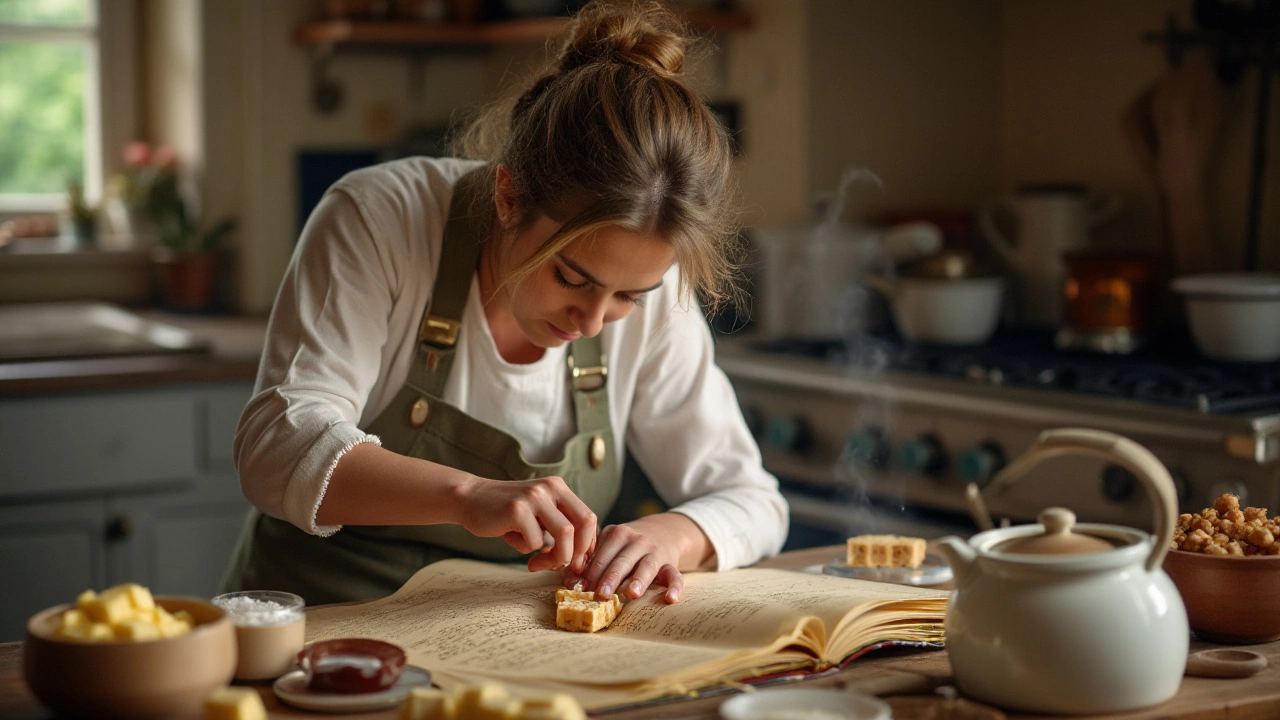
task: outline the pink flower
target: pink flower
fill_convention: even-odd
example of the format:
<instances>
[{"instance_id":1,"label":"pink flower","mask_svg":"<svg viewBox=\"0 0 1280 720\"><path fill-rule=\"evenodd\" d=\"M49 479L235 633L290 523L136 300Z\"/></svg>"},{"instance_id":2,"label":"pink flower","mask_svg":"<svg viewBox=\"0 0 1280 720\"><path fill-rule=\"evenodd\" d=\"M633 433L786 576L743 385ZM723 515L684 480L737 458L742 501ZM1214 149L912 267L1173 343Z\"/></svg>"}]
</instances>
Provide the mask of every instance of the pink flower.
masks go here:
<instances>
[{"instance_id":1,"label":"pink flower","mask_svg":"<svg viewBox=\"0 0 1280 720\"><path fill-rule=\"evenodd\" d=\"M135 167L143 167L150 163L152 154L151 149L148 143L140 141L135 141L127 144L124 149L123 154L124 161L128 166Z\"/></svg>"},{"instance_id":2,"label":"pink flower","mask_svg":"<svg viewBox=\"0 0 1280 720\"><path fill-rule=\"evenodd\" d=\"M176 170L178 163L178 154L171 146L160 146L155 151L151 159L156 166L169 170Z\"/></svg>"}]
</instances>

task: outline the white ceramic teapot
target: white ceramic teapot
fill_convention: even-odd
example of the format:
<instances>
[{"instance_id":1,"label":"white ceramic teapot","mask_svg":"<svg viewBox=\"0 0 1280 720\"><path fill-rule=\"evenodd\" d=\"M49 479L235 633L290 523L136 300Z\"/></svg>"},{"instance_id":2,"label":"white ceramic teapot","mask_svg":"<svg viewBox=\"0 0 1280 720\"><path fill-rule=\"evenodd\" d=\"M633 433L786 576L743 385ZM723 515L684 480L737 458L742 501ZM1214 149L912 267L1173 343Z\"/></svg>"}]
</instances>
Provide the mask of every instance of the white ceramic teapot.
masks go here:
<instances>
[{"instance_id":1,"label":"white ceramic teapot","mask_svg":"<svg viewBox=\"0 0 1280 720\"><path fill-rule=\"evenodd\" d=\"M940 548L953 569L956 586L945 619L948 652L958 688L967 697L1011 710L1069 715L1119 712L1158 704L1176 694L1186 665L1190 635L1182 597L1160 566L1171 542L1177 512L1176 491L1167 469L1145 447L1112 433L1082 429L1063 429L1044 432L1030 451L1003 470L983 492L997 492L1047 458L1068 454L1093 454L1124 467L1142 481L1155 506L1155 536L1133 528L1101 524L1074 524L1074 515L1061 507L1042 511L1039 524L989 529L965 541L954 536L940 539ZM980 494L970 485L969 497L981 524L991 527Z\"/></svg>"}]
</instances>

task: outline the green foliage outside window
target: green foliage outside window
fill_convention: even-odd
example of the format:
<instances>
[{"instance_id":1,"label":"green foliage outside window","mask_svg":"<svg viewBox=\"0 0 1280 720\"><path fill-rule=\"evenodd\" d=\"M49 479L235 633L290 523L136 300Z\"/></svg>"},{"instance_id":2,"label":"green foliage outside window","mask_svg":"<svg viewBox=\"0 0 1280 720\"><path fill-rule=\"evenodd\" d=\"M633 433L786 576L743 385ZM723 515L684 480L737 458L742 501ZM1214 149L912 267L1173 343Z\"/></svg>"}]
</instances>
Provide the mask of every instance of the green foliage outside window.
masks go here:
<instances>
[{"instance_id":1,"label":"green foliage outside window","mask_svg":"<svg viewBox=\"0 0 1280 720\"><path fill-rule=\"evenodd\" d=\"M0 0L0 23L71 26L88 24L89 16L89 9L87 0Z\"/></svg>"},{"instance_id":2,"label":"green foliage outside window","mask_svg":"<svg viewBox=\"0 0 1280 720\"><path fill-rule=\"evenodd\" d=\"M85 148L84 103L88 85L88 42L34 40L0 40L0 193L64 193L69 182L84 184ZM89 21L86 0L0 0L0 25L83 26Z\"/></svg>"}]
</instances>

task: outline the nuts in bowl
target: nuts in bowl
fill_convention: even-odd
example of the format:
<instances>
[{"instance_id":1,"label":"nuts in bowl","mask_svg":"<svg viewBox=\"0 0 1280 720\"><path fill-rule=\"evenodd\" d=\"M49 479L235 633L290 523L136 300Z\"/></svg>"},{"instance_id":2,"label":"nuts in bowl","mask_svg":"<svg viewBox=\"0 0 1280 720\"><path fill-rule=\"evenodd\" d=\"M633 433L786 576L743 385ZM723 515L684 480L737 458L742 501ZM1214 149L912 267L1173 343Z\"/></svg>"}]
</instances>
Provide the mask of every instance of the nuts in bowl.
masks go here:
<instances>
[{"instance_id":1,"label":"nuts in bowl","mask_svg":"<svg viewBox=\"0 0 1280 720\"><path fill-rule=\"evenodd\" d=\"M199 713L209 692L230 682L236 665L236 643L234 627L223 610L198 598L152 597L146 589L136 585L123 589L119 586L92 595L84 594L76 603L56 606L37 613L28 621L23 652L24 677L34 696L63 718L128 718L138 720ZM146 608L148 599L154 607Z\"/></svg>"},{"instance_id":2,"label":"nuts in bowl","mask_svg":"<svg viewBox=\"0 0 1280 720\"><path fill-rule=\"evenodd\" d=\"M1180 515L1163 567L1182 595L1191 628L1201 640L1237 644L1261 643L1280 639L1280 525L1278 519L1268 518L1266 509L1254 507L1241 508L1237 496L1227 494L1218 498L1212 507L1196 513Z\"/></svg>"}]
</instances>

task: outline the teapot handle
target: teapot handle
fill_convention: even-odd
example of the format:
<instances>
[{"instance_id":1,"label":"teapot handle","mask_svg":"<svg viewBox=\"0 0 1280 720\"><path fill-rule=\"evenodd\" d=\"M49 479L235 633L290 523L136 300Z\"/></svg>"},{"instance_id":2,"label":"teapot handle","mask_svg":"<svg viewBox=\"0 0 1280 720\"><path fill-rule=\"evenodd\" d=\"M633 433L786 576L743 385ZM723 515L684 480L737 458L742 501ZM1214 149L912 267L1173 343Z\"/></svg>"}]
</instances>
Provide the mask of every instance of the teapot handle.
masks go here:
<instances>
[{"instance_id":1,"label":"teapot handle","mask_svg":"<svg viewBox=\"0 0 1280 720\"><path fill-rule=\"evenodd\" d=\"M990 246L1010 265L1015 265L1015 251L1013 243L1000 229L995 221L996 210L1007 209L1011 202L1011 197L1006 196L989 202L978 211L978 223Z\"/></svg>"},{"instance_id":2,"label":"teapot handle","mask_svg":"<svg viewBox=\"0 0 1280 720\"><path fill-rule=\"evenodd\" d=\"M999 472L985 490L991 490L1020 478L1046 459L1069 454L1086 454L1100 457L1123 466L1140 480L1153 501L1155 516L1155 544L1144 565L1149 573L1159 568L1170 546L1177 518L1178 503L1176 489L1168 470L1149 450L1134 441L1119 435L1101 430L1078 428L1064 428L1043 431L1030 451L1012 462Z\"/></svg>"}]
</instances>

